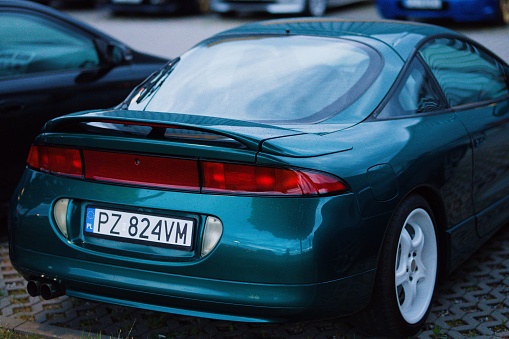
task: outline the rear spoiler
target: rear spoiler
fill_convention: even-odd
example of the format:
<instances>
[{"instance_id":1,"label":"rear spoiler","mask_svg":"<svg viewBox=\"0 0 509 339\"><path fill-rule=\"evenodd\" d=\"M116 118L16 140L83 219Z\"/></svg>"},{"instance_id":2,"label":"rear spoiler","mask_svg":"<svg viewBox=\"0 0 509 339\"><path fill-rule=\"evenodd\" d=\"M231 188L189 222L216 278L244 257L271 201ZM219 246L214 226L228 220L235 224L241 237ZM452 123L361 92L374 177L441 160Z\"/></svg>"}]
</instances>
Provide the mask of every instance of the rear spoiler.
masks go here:
<instances>
[{"instance_id":1,"label":"rear spoiler","mask_svg":"<svg viewBox=\"0 0 509 339\"><path fill-rule=\"evenodd\" d=\"M112 135L122 135L139 138L159 140L178 140L184 142L207 144L218 144L231 147L242 148L259 151L263 142L270 139L303 134L302 132L259 123L212 117L170 113L118 110L111 110L107 111L91 111L72 114L56 118L46 123L42 132L47 133L69 132L76 133Z\"/></svg>"}]
</instances>

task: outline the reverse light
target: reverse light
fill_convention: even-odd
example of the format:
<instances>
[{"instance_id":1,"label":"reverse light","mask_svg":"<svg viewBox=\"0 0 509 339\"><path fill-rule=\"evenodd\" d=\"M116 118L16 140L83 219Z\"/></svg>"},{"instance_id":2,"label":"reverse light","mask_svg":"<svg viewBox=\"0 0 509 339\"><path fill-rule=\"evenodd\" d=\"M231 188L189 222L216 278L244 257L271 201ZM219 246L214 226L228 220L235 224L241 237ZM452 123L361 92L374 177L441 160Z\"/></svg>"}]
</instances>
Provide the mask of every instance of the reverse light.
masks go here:
<instances>
[{"instance_id":1,"label":"reverse light","mask_svg":"<svg viewBox=\"0 0 509 339\"><path fill-rule=\"evenodd\" d=\"M206 220L204 228L202 248L201 251L201 257L205 257L215 248L219 241L222 235L223 231L223 225L221 221L217 218L209 216Z\"/></svg>"},{"instance_id":2,"label":"reverse light","mask_svg":"<svg viewBox=\"0 0 509 339\"><path fill-rule=\"evenodd\" d=\"M53 214L57 225L59 229L66 238L68 238L67 223L67 212L69 204L69 199L59 199L55 204L53 208Z\"/></svg>"}]
</instances>

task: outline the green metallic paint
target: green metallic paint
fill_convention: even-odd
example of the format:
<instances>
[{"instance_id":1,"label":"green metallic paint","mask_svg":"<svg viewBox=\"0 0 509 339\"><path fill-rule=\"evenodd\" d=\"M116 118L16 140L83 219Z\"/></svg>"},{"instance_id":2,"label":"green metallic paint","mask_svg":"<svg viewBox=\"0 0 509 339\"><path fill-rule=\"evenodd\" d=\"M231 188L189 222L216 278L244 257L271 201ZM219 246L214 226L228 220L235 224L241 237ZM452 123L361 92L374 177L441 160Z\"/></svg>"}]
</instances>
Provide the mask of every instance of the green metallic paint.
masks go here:
<instances>
[{"instance_id":1,"label":"green metallic paint","mask_svg":"<svg viewBox=\"0 0 509 339\"><path fill-rule=\"evenodd\" d=\"M378 201L389 201L397 197L398 193L398 186L395 172L389 164L379 164L371 167L367 170L370 187L372 191L374 199Z\"/></svg>"},{"instance_id":2,"label":"green metallic paint","mask_svg":"<svg viewBox=\"0 0 509 339\"><path fill-rule=\"evenodd\" d=\"M340 266L344 264L339 262L334 267L320 264L335 259L317 253L317 249L321 251L337 251L335 238L351 239L356 233L355 229L364 227L360 218L355 196L351 194L325 198L304 198L211 196L200 194L142 189L88 182L33 172L31 177L24 176L23 181L33 187L42 187L38 194L26 196L22 193L18 201L18 207L25 212L14 221L19 224L17 244L21 247L29 247L34 251L45 252L83 260L87 258L95 261L136 268L204 278L261 283L319 283L359 273L358 268ZM88 237L83 235L84 221L84 208L88 205L114 209L127 209L142 213L161 214L179 217L193 218L197 220L195 251L189 252ZM203 260L199 255L204 218L209 215L219 218L224 226L223 236L213 254ZM50 214L53 203L63 197L71 199L72 210L69 242L60 234ZM366 257L370 244L361 244L362 232L356 236L361 248L357 257L348 258L348 262L373 260L373 253ZM59 243L49 249L44 241L30 246L32 237L44 237L51 243ZM342 211L341 223L330 211ZM24 228L25 224L35 225L38 229ZM44 221L47 216L51 221L50 226ZM188 212L182 211L182 206L186 206ZM33 200L40 202L32 205ZM320 234L329 235L322 238Z\"/></svg>"},{"instance_id":3,"label":"green metallic paint","mask_svg":"<svg viewBox=\"0 0 509 339\"><path fill-rule=\"evenodd\" d=\"M264 141L262 145L262 152L272 154L277 154L290 157L308 157L321 156L333 153L342 152L352 149L352 144L344 143L339 140L337 142L331 143L328 137L315 134L302 134L289 138L283 137ZM309 145L313 145L313 147L309 149Z\"/></svg>"},{"instance_id":4,"label":"green metallic paint","mask_svg":"<svg viewBox=\"0 0 509 339\"><path fill-rule=\"evenodd\" d=\"M397 82L402 68L417 46L430 36L453 33L446 29L419 24L353 22L334 19L287 19L247 25L218 35L211 39L235 38L249 32L253 34L300 34L344 37L374 46L384 58L383 71L359 101L327 121L310 125L270 125L259 123L167 113L124 111L85 112L60 118L49 123L36 143L127 152L317 170L335 175L347 184L348 192L337 195L290 197L210 194L145 188L68 178L26 169L12 201L9 221L10 253L13 264L28 279L43 276L61 281L71 295L126 305L184 314L237 320L272 321L353 314L365 307L370 299L382 244L394 211L407 196L416 193L428 199L437 223L437 231L447 270L454 268L487 238L478 236L491 233L491 229L476 227L476 212L488 211L480 217L493 217L501 206L506 211L506 181L499 185L483 172L481 161L499 159L502 169L507 157L498 157L497 140L505 141L507 102L500 102L482 109L467 108L386 120L370 118ZM90 237L83 234L85 207L90 206L190 218L196 221L194 248L191 252ZM92 134L75 127L81 122L113 120L177 126L221 135L237 140L246 147L232 148L159 139ZM204 220L210 215L220 219L225 229L217 246L205 259L200 256ZM61 198L70 199L69 240L61 234L51 216L53 205ZM493 198L490 211L473 194L484 190L483 198ZM486 115L487 123L478 130L473 128L478 113ZM488 187L474 181L475 177L487 180Z\"/></svg>"},{"instance_id":5,"label":"green metallic paint","mask_svg":"<svg viewBox=\"0 0 509 339\"><path fill-rule=\"evenodd\" d=\"M230 36L240 35L249 32L249 34L292 34L313 35L335 37L367 37L378 40L396 50L405 59L411 54L414 49L422 40L434 35L445 34L460 36L460 34L442 27L410 22L405 22L385 20L381 21L364 21L333 18L311 18L305 19L300 18L296 19L287 19L266 21L244 25L218 34L210 39L215 39Z\"/></svg>"},{"instance_id":6,"label":"green metallic paint","mask_svg":"<svg viewBox=\"0 0 509 339\"><path fill-rule=\"evenodd\" d=\"M61 143L64 133L48 133L41 137L35 139L39 142L50 145L64 145L80 147L85 147L93 149L103 149L106 142L109 150L123 152L147 154L170 155L178 157L198 157L211 158L221 160L225 160L233 158L242 162L255 162L257 152L249 149L235 149L224 147L212 147L208 145L193 145L178 143L173 143L169 141L134 139L128 139L109 136L108 137L83 134L79 135L71 135L65 134L65 142ZM167 148L170 144L171 149Z\"/></svg>"},{"instance_id":7,"label":"green metallic paint","mask_svg":"<svg viewBox=\"0 0 509 339\"><path fill-rule=\"evenodd\" d=\"M323 316L331 311L349 314L365 305L369 297L369 281L373 278L374 270L345 279L340 279L317 284L272 284L250 283L194 277L177 274L171 274L148 270L140 270L135 275L132 268L99 262L93 263L89 260L63 258L61 254L45 255L18 246L13 249L13 256L17 259L16 269L21 270L27 279L37 276L41 267L46 267L46 278L65 279L68 294L101 301L113 302L133 306L183 314L199 316L201 312L209 312L212 317L222 319L231 319L247 321L280 321L284 319L308 319ZM183 311L189 304L193 303L194 311ZM143 291L131 292L135 288L143 287ZM314 314L309 316L309 309L314 309ZM79 277L79 282L72 278Z\"/></svg>"},{"instance_id":8,"label":"green metallic paint","mask_svg":"<svg viewBox=\"0 0 509 339\"><path fill-rule=\"evenodd\" d=\"M45 127L46 131L68 131L70 126L89 121L102 121L113 122L118 121L136 123L145 123L148 121L152 124L158 124L172 126L179 128L189 128L193 130L210 132L220 134L226 134L251 149L258 150L260 140L275 138L283 136L296 135L301 134L301 132L289 130L281 127L238 120L170 113L119 110L117 111L93 111L74 114L69 115L55 119L47 123Z\"/></svg>"},{"instance_id":9,"label":"green metallic paint","mask_svg":"<svg viewBox=\"0 0 509 339\"><path fill-rule=\"evenodd\" d=\"M214 303L276 308L282 303L281 316L297 316L309 307L318 307L331 297L324 294L330 287L341 292L341 302L346 291L356 288L355 305L364 305L369 296L368 276L372 276L381 234L374 227L379 221L360 219L355 196L350 194L325 198L269 198L218 196L212 198L206 195L156 191L80 181L26 170L18 192L18 214L12 217L11 224L15 223L19 226L11 230L11 236L17 245L11 248L11 255L17 268L28 278L42 274L65 282L71 296L75 287L77 296L91 287L83 283L95 285L93 299L104 300L98 292L118 287L109 295L132 302L163 306L161 299L176 309L186 304L179 298L205 300L203 310L212 312L213 306L204 306ZM213 215L221 219L225 227L224 234L217 248L205 259L200 258L198 252L187 252L85 237L81 230L84 226L84 207L88 204L112 208L126 208L145 213L163 213L176 216L195 217L198 221L195 249L199 249L204 216ZM50 214L54 202L63 197L71 198L70 240L65 239L59 232ZM144 286L144 292L133 298L123 295L130 286ZM339 301L319 313L339 309L344 313L353 310L350 305L346 308ZM238 316L243 312L231 311L225 305L224 312ZM33 189L26 195L21 188L29 184ZM246 317L256 319L255 315L246 307ZM33 238L45 238L44 242L33 243ZM183 204L193 213L180 211ZM342 217L338 220L336 212L342 210ZM193 286L193 294L186 286Z\"/></svg>"},{"instance_id":10,"label":"green metallic paint","mask_svg":"<svg viewBox=\"0 0 509 339\"><path fill-rule=\"evenodd\" d=\"M478 107L463 110L457 113L458 117L465 125L472 137L472 141L474 160L474 182L473 192L475 212L479 214L477 231L480 237L487 236L507 221L509 206L509 181L504 179L509 168L509 158L505 145L509 144L509 136L506 125L507 117L503 117L509 113L509 99L508 99L486 107Z\"/></svg>"}]
</instances>

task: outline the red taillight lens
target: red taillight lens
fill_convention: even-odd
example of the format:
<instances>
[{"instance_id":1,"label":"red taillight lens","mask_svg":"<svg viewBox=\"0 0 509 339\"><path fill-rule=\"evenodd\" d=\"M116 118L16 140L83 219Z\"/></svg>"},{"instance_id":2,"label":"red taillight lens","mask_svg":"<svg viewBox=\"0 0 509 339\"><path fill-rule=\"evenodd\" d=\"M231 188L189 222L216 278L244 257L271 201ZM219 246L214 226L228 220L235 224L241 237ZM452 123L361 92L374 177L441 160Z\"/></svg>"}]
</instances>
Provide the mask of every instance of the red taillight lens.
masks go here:
<instances>
[{"instance_id":1,"label":"red taillight lens","mask_svg":"<svg viewBox=\"0 0 509 339\"><path fill-rule=\"evenodd\" d=\"M142 185L179 189L194 190L198 191L200 187L199 181L198 164L196 160L170 158L106 152L83 150L86 167L85 174L85 179Z\"/></svg>"},{"instance_id":2,"label":"red taillight lens","mask_svg":"<svg viewBox=\"0 0 509 339\"><path fill-rule=\"evenodd\" d=\"M202 167L203 183L202 192L209 192L238 193L249 194L278 195L313 195L338 193L347 191L347 186L337 178L328 174L296 169L263 167L247 165L211 162L203 162Z\"/></svg>"},{"instance_id":3,"label":"red taillight lens","mask_svg":"<svg viewBox=\"0 0 509 339\"><path fill-rule=\"evenodd\" d=\"M82 177L83 172L82 167L82 163L80 151L78 149L64 148L48 146L33 145L30 150L27 162L29 166L35 169L56 174L77 177Z\"/></svg>"},{"instance_id":4,"label":"red taillight lens","mask_svg":"<svg viewBox=\"0 0 509 339\"><path fill-rule=\"evenodd\" d=\"M291 195L295 196L310 195L338 194L348 191L347 186L338 178L330 174L300 169L267 167L242 164L226 163L131 154L87 150L83 150L83 162L80 150L76 149L35 145L31 148L27 162L29 166L35 169L56 174L83 178L91 180L175 189L182 189L207 193L267 195Z\"/></svg>"}]
</instances>

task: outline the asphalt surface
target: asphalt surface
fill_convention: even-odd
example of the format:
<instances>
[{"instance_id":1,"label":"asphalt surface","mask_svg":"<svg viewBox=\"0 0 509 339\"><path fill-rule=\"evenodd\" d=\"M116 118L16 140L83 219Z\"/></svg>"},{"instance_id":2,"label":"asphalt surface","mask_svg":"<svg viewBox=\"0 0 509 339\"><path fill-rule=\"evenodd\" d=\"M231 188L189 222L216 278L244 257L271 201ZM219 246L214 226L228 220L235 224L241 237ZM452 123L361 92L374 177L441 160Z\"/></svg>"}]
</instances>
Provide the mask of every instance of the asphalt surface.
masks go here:
<instances>
[{"instance_id":1,"label":"asphalt surface","mask_svg":"<svg viewBox=\"0 0 509 339\"><path fill-rule=\"evenodd\" d=\"M221 321L154 312L73 298L65 296L46 301L38 297L30 297L25 290L26 282L13 268L9 260L7 239L0 239L0 326L21 333L40 335L49 338L253 338L363 338L359 331L341 319L323 321L276 324L257 324ZM496 234L478 251L457 270L439 285L437 296L427 323L414 338L457 338L474 337L478 338L509 337L509 225Z\"/></svg>"}]
</instances>

